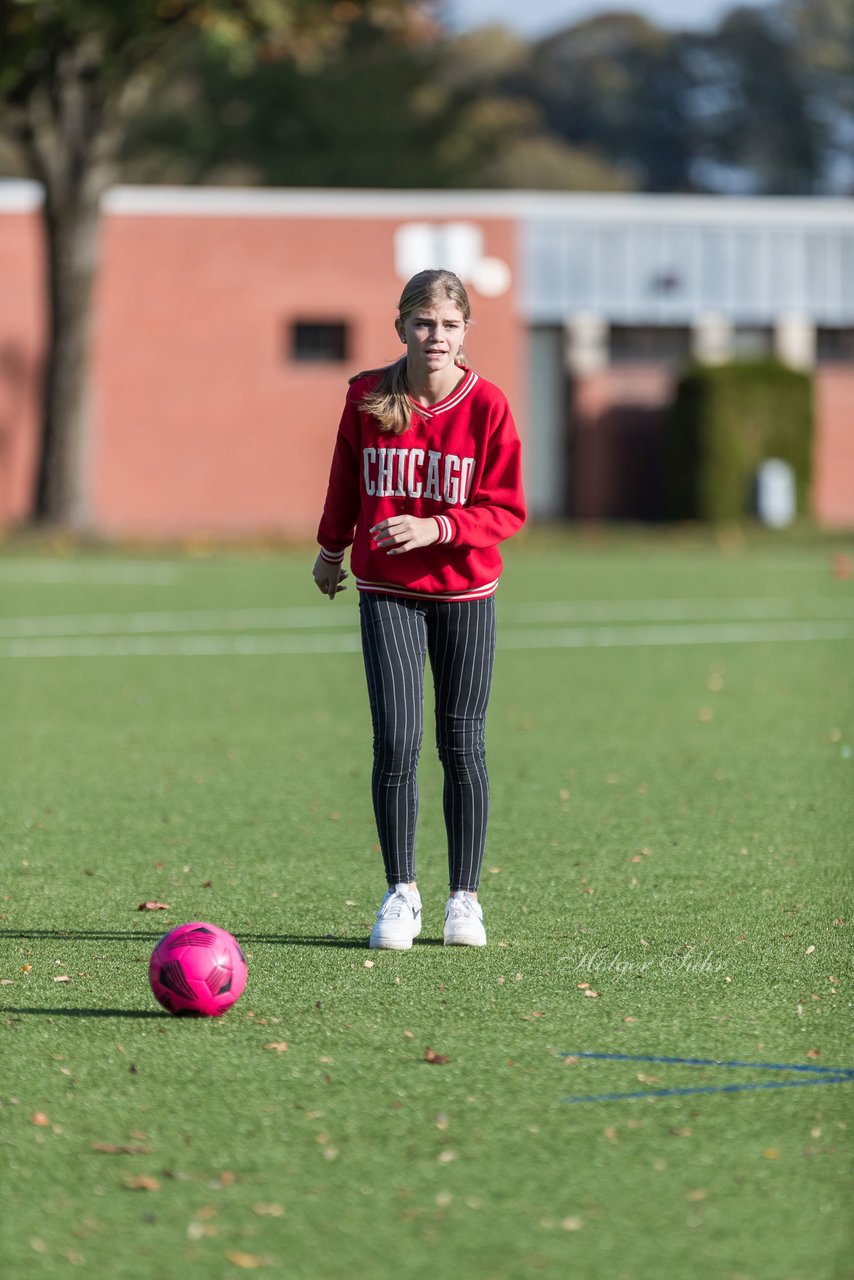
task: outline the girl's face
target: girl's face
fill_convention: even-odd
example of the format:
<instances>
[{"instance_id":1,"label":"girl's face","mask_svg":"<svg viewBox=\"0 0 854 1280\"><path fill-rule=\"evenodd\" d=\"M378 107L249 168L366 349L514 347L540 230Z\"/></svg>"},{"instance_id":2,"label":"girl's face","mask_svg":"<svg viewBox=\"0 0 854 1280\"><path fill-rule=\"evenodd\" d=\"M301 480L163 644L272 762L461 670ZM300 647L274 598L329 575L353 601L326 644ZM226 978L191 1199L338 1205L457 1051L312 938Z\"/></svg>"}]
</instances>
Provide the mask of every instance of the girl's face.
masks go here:
<instances>
[{"instance_id":1,"label":"girl's face","mask_svg":"<svg viewBox=\"0 0 854 1280\"><path fill-rule=\"evenodd\" d=\"M441 300L414 311L403 321L398 319L396 326L399 335L406 345L409 367L414 374L423 376L452 370L466 332L467 324L461 311L450 300Z\"/></svg>"}]
</instances>

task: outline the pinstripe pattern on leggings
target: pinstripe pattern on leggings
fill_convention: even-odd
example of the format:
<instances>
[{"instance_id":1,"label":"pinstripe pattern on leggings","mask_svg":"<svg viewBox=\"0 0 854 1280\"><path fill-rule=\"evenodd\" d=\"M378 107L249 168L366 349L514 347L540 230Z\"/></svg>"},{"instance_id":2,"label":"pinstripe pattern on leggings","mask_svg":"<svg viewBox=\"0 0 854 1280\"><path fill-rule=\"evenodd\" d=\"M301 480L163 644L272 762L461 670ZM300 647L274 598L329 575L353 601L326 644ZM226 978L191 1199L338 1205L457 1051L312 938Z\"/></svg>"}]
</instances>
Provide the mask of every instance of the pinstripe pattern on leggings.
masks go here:
<instances>
[{"instance_id":1,"label":"pinstripe pattern on leggings","mask_svg":"<svg viewBox=\"0 0 854 1280\"><path fill-rule=\"evenodd\" d=\"M429 653L435 691L436 744L444 773L443 805L447 835L450 890L477 890L482 865L489 806L489 786L485 760L485 720L493 670L495 639L495 599L447 602L365 594L360 595L362 641L373 728L372 797L388 885L416 880L417 768L423 734L424 663Z\"/></svg>"}]
</instances>

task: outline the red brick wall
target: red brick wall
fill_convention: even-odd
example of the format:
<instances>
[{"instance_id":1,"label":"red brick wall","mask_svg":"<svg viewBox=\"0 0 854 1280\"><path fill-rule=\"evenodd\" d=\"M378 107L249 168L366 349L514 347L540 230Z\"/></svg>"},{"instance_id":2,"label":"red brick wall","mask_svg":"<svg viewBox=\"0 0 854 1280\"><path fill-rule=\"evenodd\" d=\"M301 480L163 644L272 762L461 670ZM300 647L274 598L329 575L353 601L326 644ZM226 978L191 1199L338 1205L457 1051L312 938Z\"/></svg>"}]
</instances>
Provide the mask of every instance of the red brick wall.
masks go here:
<instances>
[{"instance_id":1,"label":"red brick wall","mask_svg":"<svg viewBox=\"0 0 854 1280\"><path fill-rule=\"evenodd\" d=\"M40 244L36 219L30 214L0 213L0 528L24 520L30 508L36 450L41 349L43 328L42 289L40 275Z\"/></svg>"},{"instance_id":2,"label":"red brick wall","mask_svg":"<svg viewBox=\"0 0 854 1280\"><path fill-rule=\"evenodd\" d=\"M816 405L812 493L811 498L813 510L820 523L828 527L854 528L854 367L825 365L818 370L815 386L815 401Z\"/></svg>"},{"instance_id":3,"label":"red brick wall","mask_svg":"<svg viewBox=\"0 0 854 1280\"><path fill-rule=\"evenodd\" d=\"M664 365L616 365L575 381L571 411L574 436L574 461L571 483L573 514L579 518L596 519L620 518L649 519L662 514L661 415L672 397L673 375ZM823 527L854 528L854 368L842 365L821 365L815 372L815 419L811 513Z\"/></svg>"},{"instance_id":4,"label":"red brick wall","mask_svg":"<svg viewBox=\"0 0 854 1280\"><path fill-rule=\"evenodd\" d=\"M672 396L673 374L666 365L628 364L613 366L574 380L572 408L573 454L571 482L571 513L581 519L627 518L641 520L660 518L663 513L663 480L661 460L662 414Z\"/></svg>"},{"instance_id":5,"label":"red brick wall","mask_svg":"<svg viewBox=\"0 0 854 1280\"><path fill-rule=\"evenodd\" d=\"M400 348L392 324L401 284L394 271L394 231L411 217L168 214L112 213L105 216L94 335L89 493L92 525L104 534L152 537L270 533L312 538L324 496L329 460L348 373L397 357ZM576 447L571 478L575 516L654 518L660 481L658 461L659 415L670 394L670 375L664 366L620 365L577 382L573 410ZM0 212L0 528L27 518L36 454L38 378L43 329L39 228L35 213ZM813 512L824 526L854 527L854 368L823 366L817 374ZM476 322L465 345L477 370L504 387L525 437L525 341L515 292L490 300L471 292ZM345 365L294 364L288 348L289 326L295 319L347 321L353 348ZM471 217L485 232L484 253L505 260L519 280L516 224L509 218ZM462 205L452 215L419 218L440 222L467 216Z\"/></svg>"},{"instance_id":6,"label":"red brick wall","mask_svg":"<svg viewBox=\"0 0 854 1280\"><path fill-rule=\"evenodd\" d=\"M402 282L394 272L393 233L404 219L111 214L103 218L102 267L97 293L93 359L89 498L92 526L106 534L164 538L206 532L224 535L267 533L313 538L322 505L334 439L349 374L397 358L401 346L392 326ZM0 372L0 522L9 523L26 515L34 452L34 390L31 377L41 336L35 295L38 260L35 216L0 216L0 275L12 282L0 301L0 354L7 343L22 353L28 376L25 392L10 393L10 381ZM474 367L504 388L524 430L522 334L512 293L493 300L471 292L475 323L466 344ZM352 340L351 355L344 364L293 363L289 351L290 324L297 319L348 321ZM507 260L516 277L516 233L512 221L475 218L485 231L484 253Z\"/></svg>"}]
</instances>

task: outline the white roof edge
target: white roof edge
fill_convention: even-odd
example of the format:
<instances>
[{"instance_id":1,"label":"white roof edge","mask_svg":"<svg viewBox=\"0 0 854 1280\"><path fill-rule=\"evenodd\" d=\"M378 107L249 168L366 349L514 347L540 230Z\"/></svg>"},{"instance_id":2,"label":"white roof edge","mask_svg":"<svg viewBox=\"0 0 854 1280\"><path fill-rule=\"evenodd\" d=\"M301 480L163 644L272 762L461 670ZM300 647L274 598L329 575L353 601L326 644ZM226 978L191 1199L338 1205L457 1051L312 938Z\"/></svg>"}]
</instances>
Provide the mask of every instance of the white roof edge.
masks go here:
<instances>
[{"instance_id":1,"label":"white roof edge","mask_svg":"<svg viewBox=\"0 0 854 1280\"><path fill-rule=\"evenodd\" d=\"M7 213L27 213L35 210L41 206L42 200L42 188L39 183L27 180L9 179L11 180L0 180L0 212Z\"/></svg>"},{"instance_id":2,"label":"white roof edge","mask_svg":"<svg viewBox=\"0 0 854 1280\"><path fill-rule=\"evenodd\" d=\"M185 216L425 218L441 216L502 218L520 220L582 218L623 221L629 218L654 221L667 220L691 222L706 220L812 222L854 220L854 199L835 197L739 197L606 193L470 190L315 189L118 186L105 196L105 209L111 213Z\"/></svg>"},{"instance_id":3,"label":"white roof edge","mask_svg":"<svg viewBox=\"0 0 854 1280\"><path fill-rule=\"evenodd\" d=\"M156 186L117 186L105 194L103 208L111 215L222 217L434 218L439 217L490 217L524 221L551 220L639 221L684 223L801 224L854 223L854 199L842 197L756 197L659 194L470 190L423 190L182 187ZM41 204L41 189L38 183L21 180L0 181L0 212L29 212Z\"/></svg>"}]
</instances>

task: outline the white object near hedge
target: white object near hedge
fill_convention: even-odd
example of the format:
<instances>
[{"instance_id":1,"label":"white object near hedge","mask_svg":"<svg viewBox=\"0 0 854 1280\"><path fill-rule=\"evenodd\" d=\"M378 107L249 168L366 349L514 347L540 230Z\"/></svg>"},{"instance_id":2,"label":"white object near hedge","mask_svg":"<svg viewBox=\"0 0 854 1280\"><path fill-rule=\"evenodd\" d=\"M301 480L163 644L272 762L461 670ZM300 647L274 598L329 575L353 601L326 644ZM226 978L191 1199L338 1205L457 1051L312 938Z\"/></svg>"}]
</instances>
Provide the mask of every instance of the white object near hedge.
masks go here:
<instances>
[{"instance_id":1,"label":"white object near hedge","mask_svg":"<svg viewBox=\"0 0 854 1280\"><path fill-rule=\"evenodd\" d=\"M796 512L796 491L794 471L788 463L780 459L771 458L763 461L758 468L756 490L756 507L759 520L764 524L774 528L785 528L793 522Z\"/></svg>"}]
</instances>

